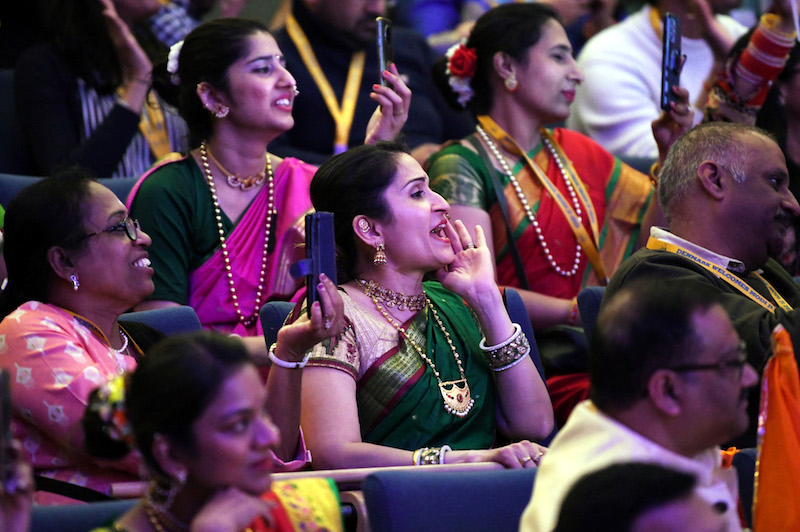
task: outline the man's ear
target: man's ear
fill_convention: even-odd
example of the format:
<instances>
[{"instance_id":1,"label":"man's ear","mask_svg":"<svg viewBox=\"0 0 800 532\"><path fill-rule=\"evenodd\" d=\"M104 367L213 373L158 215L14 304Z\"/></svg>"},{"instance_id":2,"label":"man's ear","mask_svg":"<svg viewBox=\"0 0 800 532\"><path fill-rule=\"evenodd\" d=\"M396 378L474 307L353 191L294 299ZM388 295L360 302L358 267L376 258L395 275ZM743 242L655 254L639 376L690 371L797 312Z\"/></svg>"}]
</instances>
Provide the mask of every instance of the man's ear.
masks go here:
<instances>
[{"instance_id":1,"label":"man's ear","mask_svg":"<svg viewBox=\"0 0 800 532\"><path fill-rule=\"evenodd\" d=\"M680 414L682 407L681 403L682 389L680 380L676 378L675 372L667 369L661 369L655 371L651 376L647 384L647 391L650 402L665 414L673 417Z\"/></svg>"},{"instance_id":2,"label":"man's ear","mask_svg":"<svg viewBox=\"0 0 800 532\"><path fill-rule=\"evenodd\" d=\"M206 81L198 83L196 91L199 98L206 109L213 114L217 112L221 106L229 106L230 104L228 96L222 91L215 88Z\"/></svg>"},{"instance_id":3,"label":"man's ear","mask_svg":"<svg viewBox=\"0 0 800 532\"><path fill-rule=\"evenodd\" d=\"M364 215L358 215L353 219L352 226L357 237L369 246L375 248L379 242L383 242L383 240L379 224Z\"/></svg>"},{"instance_id":4,"label":"man's ear","mask_svg":"<svg viewBox=\"0 0 800 532\"><path fill-rule=\"evenodd\" d=\"M724 177L726 170L718 163L708 160L701 163L697 170L697 174L701 187L710 195L714 198L719 200L723 199L727 188L727 183Z\"/></svg>"},{"instance_id":5,"label":"man's ear","mask_svg":"<svg viewBox=\"0 0 800 532\"><path fill-rule=\"evenodd\" d=\"M60 246L52 246L47 253L47 259L51 268L57 276L69 282L71 276L77 273L75 266L68 252Z\"/></svg>"}]
</instances>

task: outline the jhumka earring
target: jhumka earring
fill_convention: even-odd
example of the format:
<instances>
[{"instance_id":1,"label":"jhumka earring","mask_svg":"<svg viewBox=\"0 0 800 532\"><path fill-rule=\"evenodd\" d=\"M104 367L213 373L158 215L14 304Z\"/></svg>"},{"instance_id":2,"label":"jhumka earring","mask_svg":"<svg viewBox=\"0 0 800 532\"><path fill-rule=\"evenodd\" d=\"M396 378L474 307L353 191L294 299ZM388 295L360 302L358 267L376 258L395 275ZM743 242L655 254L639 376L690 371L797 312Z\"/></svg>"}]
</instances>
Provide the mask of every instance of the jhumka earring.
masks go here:
<instances>
[{"instance_id":1,"label":"jhumka earring","mask_svg":"<svg viewBox=\"0 0 800 532\"><path fill-rule=\"evenodd\" d=\"M379 266L387 264L387 258L385 252L385 247L382 241L377 244L376 248L376 252L373 261L374 264Z\"/></svg>"}]
</instances>

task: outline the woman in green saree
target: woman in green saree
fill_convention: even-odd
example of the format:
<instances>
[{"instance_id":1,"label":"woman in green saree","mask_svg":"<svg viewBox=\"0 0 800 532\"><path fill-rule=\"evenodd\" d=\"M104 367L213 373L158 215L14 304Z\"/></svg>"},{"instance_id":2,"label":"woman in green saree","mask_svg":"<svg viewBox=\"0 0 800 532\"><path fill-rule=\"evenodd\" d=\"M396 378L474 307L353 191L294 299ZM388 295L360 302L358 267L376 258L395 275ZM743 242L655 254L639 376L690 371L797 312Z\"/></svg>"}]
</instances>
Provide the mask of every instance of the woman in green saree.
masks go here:
<instances>
[{"instance_id":1,"label":"woman in green saree","mask_svg":"<svg viewBox=\"0 0 800 532\"><path fill-rule=\"evenodd\" d=\"M334 157L320 167L311 184L311 198L316 210L333 212L339 264L339 278L347 325L341 334L314 347L302 382L302 427L317 468L336 468L493 461L512 467L534 467L546 449L530 441L546 437L553 428L553 413L546 389L529 355L530 345L518 326L510 321L494 278L491 255L482 230L478 229L474 241L462 223L450 224L448 203L430 189L428 177L416 161L395 144L359 147ZM432 271L437 281L422 281ZM499 440L516 442L495 448Z\"/></svg>"}]
</instances>

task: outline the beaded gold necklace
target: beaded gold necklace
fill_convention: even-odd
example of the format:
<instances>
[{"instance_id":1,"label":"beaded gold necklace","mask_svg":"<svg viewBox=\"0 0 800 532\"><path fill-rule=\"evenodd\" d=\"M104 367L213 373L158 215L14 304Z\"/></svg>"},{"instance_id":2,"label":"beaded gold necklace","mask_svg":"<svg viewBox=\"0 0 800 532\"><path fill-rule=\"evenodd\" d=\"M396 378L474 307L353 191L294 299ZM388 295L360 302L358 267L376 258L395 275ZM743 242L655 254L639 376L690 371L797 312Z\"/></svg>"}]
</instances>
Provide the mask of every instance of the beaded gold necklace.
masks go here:
<instances>
[{"instance_id":1,"label":"beaded gold necklace","mask_svg":"<svg viewBox=\"0 0 800 532\"><path fill-rule=\"evenodd\" d=\"M371 297L375 296L379 300L383 302L389 308L396 306L398 310L403 311L407 309L415 311L422 310L426 305L426 297L424 292L414 295L407 295L393 291L379 284L372 280L356 279L356 282L360 284L367 296Z\"/></svg>"},{"instance_id":2,"label":"beaded gold necklace","mask_svg":"<svg viewBox=\"0 0 800 532\"><path fill-rule=\"evenodd\" d=\"M460 418L464 418L469 412L474 404L459 354L454 346L449 333L444 326L437 312L430 301L425 297L426 304L437 325L444 335L458 368L460 379L451 381L442 381L440 374L433 362L419 345L410 338L407 332L382 305L383 301L377 297L376 291L371 294L368 294L379 313L396 329L432 370L444 402L444 407L447 412ZM365 292L367 287L361 285Z\"/></svg>"},{"instance_id":3,"label":"beaded gold necklace","mask_svg":"<svg viewBox=\"0 0 800 532\"><path fill-rule=\"evenodd\" d=\"M262 262L256 294L253 314L245 318L240 307L233 277L231 264L222 222L222 215L217 193L208 161L208 152L206 143L204 140L200 146L200 154L205 175L211 194L218 232L231 299L239 322L246 327L252 326L258 318L264 292L264 281L266 276L271 227L274 211L274 185L273 172L269 155L266 156L268 199L267 213L265 225L265 237L262 258Z\"/></svg>"}]
</instances>

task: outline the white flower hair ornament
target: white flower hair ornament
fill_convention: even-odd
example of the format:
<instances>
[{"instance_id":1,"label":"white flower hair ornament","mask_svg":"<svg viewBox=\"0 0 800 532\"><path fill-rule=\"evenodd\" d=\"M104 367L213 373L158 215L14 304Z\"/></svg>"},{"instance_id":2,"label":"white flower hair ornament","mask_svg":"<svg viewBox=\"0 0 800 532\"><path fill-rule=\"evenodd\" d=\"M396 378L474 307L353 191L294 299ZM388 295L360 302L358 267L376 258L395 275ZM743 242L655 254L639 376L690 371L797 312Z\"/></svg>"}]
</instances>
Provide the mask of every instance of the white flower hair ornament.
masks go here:
<instances>
[{"instance_id":1,"label":"white flower hair ornament","mask_svg":"<svg viewBox=\"0 0 800 532\"><path fill-rule=\"evenodd\" d=\"M175 85L179 85L180 79L178 75L179 57L184 41L181 40L171 46L168 56L167 66L167 70L169 73L171 82Z\"/></svg>"},{"instance_id":2,"label":"white flower hair ornament","mask_svg":"<svg viewBox=\"0 0 800 532\"><path fill-rule=\"evenodd\" d=\"M468 102L473 98L474 92L471 87L471 80L475 73L477 60L477 56L474 48L468 48L463 43L459 43L449 48L446 53L447 63L445 74L448 76L448 82L451 87L458 96L457 101L462 107L466 107Z\"/></svg>"}]
</instances>

